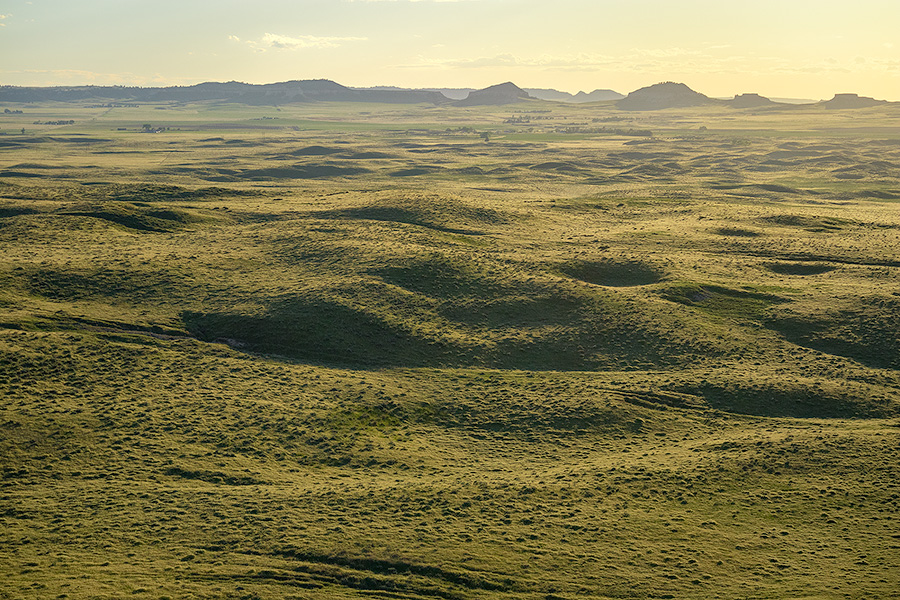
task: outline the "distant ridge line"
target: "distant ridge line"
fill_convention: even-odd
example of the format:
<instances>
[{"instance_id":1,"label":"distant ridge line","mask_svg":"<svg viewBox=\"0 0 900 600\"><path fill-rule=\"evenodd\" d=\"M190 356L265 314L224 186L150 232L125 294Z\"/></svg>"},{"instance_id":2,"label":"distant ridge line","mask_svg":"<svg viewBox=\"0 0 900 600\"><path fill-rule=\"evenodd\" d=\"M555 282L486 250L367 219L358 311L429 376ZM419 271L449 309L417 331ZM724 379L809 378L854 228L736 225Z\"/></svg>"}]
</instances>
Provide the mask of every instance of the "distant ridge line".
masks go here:
<instances>
[{"instance_id":1,"label":"distant ridge line","mask_svg":"<svg viewBox=\"0 0 900 600\"><path fill-rule=\"evenodd\" d=\"M426 103L436 105L450 104L459 106L502 105L536 100L568 103L613 102L621 110L637 111L719 105L740 109L785 109L815 106L833 110L859 109L898 103L842 92L827 101L810 101L782 98L771 99L755 93L740 94L731 99L716 99L697 92L683 83L663 82L641 88L625 95L609 89L596 89L590 93L580 92L573 94L549 88L521 88L509 81L483 89L461 88L405 88L392 86L348 87L327 79L311 79L262 84L251 84L234 81L222 82L208 82L187 86L150 87L117 85L111 86L20 86L0 85L0 102L9 103L98 101L119 102L188 102L209 101L232 102L253 105L271 105L314 102L361 102L403 104Z\"/></svg>"}]
</instances>

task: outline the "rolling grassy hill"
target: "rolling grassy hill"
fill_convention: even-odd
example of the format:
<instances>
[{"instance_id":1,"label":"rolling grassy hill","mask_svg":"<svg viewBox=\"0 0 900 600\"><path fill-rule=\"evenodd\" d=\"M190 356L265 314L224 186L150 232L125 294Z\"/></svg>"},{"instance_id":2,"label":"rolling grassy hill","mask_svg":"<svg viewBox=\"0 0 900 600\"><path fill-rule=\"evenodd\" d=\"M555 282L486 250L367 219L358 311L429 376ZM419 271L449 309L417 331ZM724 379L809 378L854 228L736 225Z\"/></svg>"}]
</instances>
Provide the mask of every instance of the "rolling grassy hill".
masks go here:
<instances>
[{"instance_id":1,"label":"rolling grassy hill","mask_svg":"<svg viewBox=\"0 0 900 600\"><path fill-rule=\"evenodd\" d=\"M610 105L560 105L533 101L523 108L313 104L278 107L172 103L132 107L35 105L21 115L3 115L0 139L0 437L0 597L69 598L806 598L891 597L900 586L897 538L900 359L898 282L900 222L900 133L893 104L841 113L814 107L789 112L708 107L625 114ZM75 120L72 126L34 126L33 121Z\"/></svg>"}]
</instances>

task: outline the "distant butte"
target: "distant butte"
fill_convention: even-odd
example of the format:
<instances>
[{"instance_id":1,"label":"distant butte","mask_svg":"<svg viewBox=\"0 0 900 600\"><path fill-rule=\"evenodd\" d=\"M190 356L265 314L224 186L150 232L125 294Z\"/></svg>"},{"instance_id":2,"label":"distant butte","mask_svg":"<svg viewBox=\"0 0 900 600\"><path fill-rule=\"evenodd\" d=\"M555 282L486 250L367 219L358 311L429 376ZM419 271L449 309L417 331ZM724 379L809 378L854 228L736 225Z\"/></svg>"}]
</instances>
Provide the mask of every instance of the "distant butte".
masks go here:
<instances>
[{"instance_id":1,"label":"distant butte","mask_svg":"<svg viewBox=\"0 0 900 600\"><path fill-rule=\"evenodd\" d=\"M590 102L614 100L619 100L624 98L624 95L610 89L596 89L588 94L580 90L574 97L574 101L579 103L586 102Z\"/></svg>"},{"instance_id":2,"label":"distant butte","mask_svg":"<svg viewBox=\"0 0 900 600\"><path fill-rule=\"evenodd\" d=\"M884 104L887 102L869 97L862 97L856 94L850 93L836 94L832 99L821 104L827 109L846 109L865 108Z\"/></svg>"},{"instance_id":3,"label":"distant butte","mask_svg":"<svg viewBox=\"0 0 900 600\"><path fill-rule=\"evenodd\" d=\"M454 103L458 106L501 105L512 104L535 99L524 90L509 81L480 90L473 91L464 99Z\"/></svg>"},{"instance_id":4,"label":"distant butte","mask_svg":"<svg viewBox=\"0 0 900 600\"><path fill-rule=\"evenodd\" d=\"M613 90L607 89L597 89L589 93L580 90L577 94L572 94L554 89L540 88L523 88L530 95L541 100L555 101L569 103L582 103L603 101L618 100L624 98L625 96Z\"/></svg>"},{"instance_id":5,"label":"distant butte","mask_svg":"<svg viewBox=\"0 0 900 600\"><path fill-rule=\"evenodd\" d=\"M770 107L779 104L769 99L756 93L747 93L745 94L737 95L727 103L734 108L747 108Z\"/></svg>"},{"instance_id":6,"label":"distant butte","mask_svg":"<svg viewBox=\"0 0 900 600\"><path fill-rule=\"evenodd\" d=\"M665 82L638 89L630 93L623 99L617 102L618 109L627 110L658 110L662 109L700 106L715 103L712 99L693 90L683 83Z\"/></svg>"},{"instance_id":7,"label":"distant butte","mask_svg":"<svg viewBox=\"0 0 900 600\"><path fill-rule=\"evenodd\" d=\"M829 109L859 109L894 103L850 93L836 94L831 100L818 102L783 99L770 99L755 93L740 94L729 100L713 99L695 91L683 83L665 82L641 88L625 96L609 89L596 89L590 93L580 92L573 94L549 88L522 88L508 82L477 90L469 88L430 88L410 89L392 86L362 88L346 87L329 79L290 81L266 84L249 84L235 81L202 83L197 85L160 87L87 86L24 87L0 85L0 102L11 103L95 101L117 103L203 102L208 101L271 106L299 103L326 102L361 102L407 104L422 103L451 106L498 106L538 100L568 103L613 102L618 109L630 111L644 111L703 106L727 106L738 109L768 108L787 109L806 105Z\"/></svg>"}]
</instances>

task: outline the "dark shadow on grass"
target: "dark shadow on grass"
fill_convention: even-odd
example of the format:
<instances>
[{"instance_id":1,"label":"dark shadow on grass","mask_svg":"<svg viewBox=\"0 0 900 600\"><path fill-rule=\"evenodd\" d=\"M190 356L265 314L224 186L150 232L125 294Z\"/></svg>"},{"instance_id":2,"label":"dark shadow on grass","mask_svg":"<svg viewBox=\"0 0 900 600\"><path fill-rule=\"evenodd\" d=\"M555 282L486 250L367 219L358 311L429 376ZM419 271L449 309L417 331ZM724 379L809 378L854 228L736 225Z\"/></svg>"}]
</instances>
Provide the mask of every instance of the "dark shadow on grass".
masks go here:
<instances>
[{"instance_id":1,"label":"dark shadow on grass","mask_svg":"<svg viewBox=\"0 0 900 600\"><path fill-rule=\"evenodd\" d=\"M501 225L509 222L509 218L499 211L471 206L454 199L435 197L416 197L379 200L365 206L314 212L313 216L320 218L335 218L368 220L401 223L419 226L447 233L470 235L482 235L481 227L492 225Z\"/></svg>"},{"instance_id":2,"label":"dark shadow on grass","mask_svg":"<svg viewBox=\"0 0 900 600\"><path fill-rule=\"evenodd\" d=\"M257 315L223 312L184 312L181 316L187 329L199 339L211 342L222 342L257 353L279 355L296 359L355 365L384 366L422 366L442 364L449 354L449 348L438 342L417 337L374 315L325 299L294 297L271 303L265 314Z\"/></svg>"},{"instance_id":3,"label":"dark shadow on grass","mask_svg":"<svg viewBox=\"0 0 900 600\"><path fill-rule=\"evenodd\" d=\"M804 263L799 263L779 262L766 265L767 269L775 273L789 275L798 275L802 276L815 275L824 273L834 271L836 267L826 264Z\"/></svg>"},{"instance_id":4,"label":"dark shadow on grass","mask_svg":"<svg viewBox=\"0 0 900 600\"><path fill-rule=\"evenodd\" d=\"M627 287L648 285L657 283L664 278L665 272L653 266L636 260L618 259L611 259L599 261L571 261L558 266L558 270L564 274L575 279L596 285L611 287Z\"/></svg>"},{"instance_id":5,"label":"dark shadow on grass","mask_svg":"<svg viewBox=\"0 0 900 600\"><path fill-rule=\"evenodd\" d=\"M26 207L18 206L0 206L0 218L5 218L39 213L38 210Z\"/></svg>"},{"instance_id":6,"label":"dark shadow on grass","mask_svg":"<svg viewBox=\"0 0 900 600\"><path fill-rule=\"evenodd\" d=\"M792 343L824 353L851 359L869 367L884 369L900 369L900 306L896 301L872 300L869 306L863 306L855 310L843 310L814 315L782 314L768 319L764 324Z\"/></svg>"},{"instance_id":7,"label":"dark shadow on grass","mask_svg":"<svg viewBox=\"0 0 900 600\"><path fill-rule=\"evenodd\" d=\"M344 151L339 148L330 148L318 145L314 145L288 152L294 156L322 156L336 154Z\"/></svg>"},{"instance_id":8,"label":"dark shadow on grass","mask_svg":"<svg viewBox=\"0 0 900 600\"><path fill-rule=\"evenodd\" d=\"M202 220L184 210L146 207L139 206L131 203L117 202L110 201L101 203L80 206L63 210L60 214L75 216L91 217L102 220L134 230L148 232L170 232L180 228L189 223L198 222Z\"/></svg>"},{"instance_id":9,"label":"dark shadow on grass","mask_svg":"<svg viewBox=\"0 0 900 600\"><path fill-rule=\"evenodd\" d=\"M321 165L299 164L294 166L282 167L275 167L246 170L242 172L241 177L246 179L255 180L282 179L311 179L353 176L370 172L370 170L362 167L349 167L334 165Z\"/></svg>"}]
</instances>

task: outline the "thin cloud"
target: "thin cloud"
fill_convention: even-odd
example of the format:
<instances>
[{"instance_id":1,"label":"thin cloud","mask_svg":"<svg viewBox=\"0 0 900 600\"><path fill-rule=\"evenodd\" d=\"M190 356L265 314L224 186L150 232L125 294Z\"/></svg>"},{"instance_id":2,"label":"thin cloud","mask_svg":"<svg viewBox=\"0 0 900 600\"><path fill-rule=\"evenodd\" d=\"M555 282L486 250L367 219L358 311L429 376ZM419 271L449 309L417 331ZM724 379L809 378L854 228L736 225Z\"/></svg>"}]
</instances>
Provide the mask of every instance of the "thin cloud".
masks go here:
<instances>
[{"instance_id":1,"label":"thin cloud","mask_svg":"<svg viewBox=\"0 0 900 600\"><path fill-rule=\"evenodd\" d=\"M633 53L649 57L662 59L673 58L679 58L687 56L699 56L703 54L702 50L679 48L675 47L676 48L650 49L634 49Z\"/></svg>"},{"instance_id":2,"label":"thin cloud","mask_svg":"<svg viewBox=\"0 0 900 600\"><path fill-rule=\"evenodd\" d=\"M536 67L575 70L592 70L623 65L640 66L653 65L676 61L680 64L685 64L688 56L692 59L703 56L701 51L679 48L645 50L637 49L630 52L628 56L616 56L587 53L564 55L542 55L534 57L523 57L508 53L465 59L435 59L419 58L419 64L401 65L405 67L439 67L468 69L509 67L532 68Z\"/></svg>"},{"instance_id":3,"label":"thin cloud","mask_svg":"<svg viewBox=\"0 0 900 600\"><path fill-rule=\"evenodd\" d=\"M228 36L229 40L245 44L255 50L261 52L272 50L291 50L335 48L349 42L365 41L369 38L359 37L313 36L309 35L297 36L291 36L269 33L265 33L261 38L254 40L245 40L233 35Z\"/></svg>"},{"instance_id":4,"label":"thin cloud","mask_svg":"<svg viewBox=\"0 0 900 600\"><path fill-rule=\"evenodd\" d=\"M580 70L587 69L605 68L616 63L616 59L608 56L584 54L563 56L556 56L544 55L536 57L522 57L512 54L506 53L492 56L480 57L465 59L439 59L419 57L418 62L413 64L399 65L404 68L437 68L460 69L509 68L541 68L574 69Z\"/></svg>"},{"instance_id":5,"label":"thin cloud","mask_svg":"<svg viewBox=\"0 0 900 600\"><path fill-rule=\"evenodd\" d=\"M404 69L484 70L499 69L572 71L591 72L615 70L667 74L673 73L688 74L726 74L738 72L756 75L771 73L820 74L858 72L862 71L892 73L897 70L897 61L871 57L840 60L829 58L803 63L775 57L730 55L726 56L711 55L698 50L679 48L657 49L638 49L622 55L606 55L586 53L553 56L545 55L526 57L508 53L468 58L440 58L420 56L415 62L394 66Z\"/></svg>"},{"instance_id":6,"label":"thin cloud","mask_svg":"<svg viewBox=\"0 0 900 600\"><path fill-rule=\"evenodd\" d=\"M182 85L195 83L197 78L177 77L167 76L159 73L151 74L137 74L129 72L109 73L75 69L25 69L0 71L0 77L8 78L13 77L23 82L16 85L33 86L55 86L60 85L67 86L90 85Z\"/></svg>"},{"instance_id":7,"label":"thin cloud","mask_svg":"<svg viewBox=\"0 0 900 600\"><path fill-rule=\"evenodd\" d=\"M4 27L7 25L3 21L7 19L13 15L9 14L0 14L0 27Z\"/></svg>"}]
</instances>

